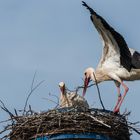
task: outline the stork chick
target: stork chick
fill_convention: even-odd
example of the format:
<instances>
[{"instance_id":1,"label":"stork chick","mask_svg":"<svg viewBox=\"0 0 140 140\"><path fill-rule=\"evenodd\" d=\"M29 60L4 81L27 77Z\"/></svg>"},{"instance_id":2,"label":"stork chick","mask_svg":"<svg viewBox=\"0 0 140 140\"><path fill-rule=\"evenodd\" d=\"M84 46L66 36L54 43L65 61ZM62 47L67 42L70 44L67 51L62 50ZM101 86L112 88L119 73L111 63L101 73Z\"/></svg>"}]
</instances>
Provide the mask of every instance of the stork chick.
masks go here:
<instances>
[{"instance_id":1,"label":"stork chick","mask_svg":"<svg viewBox=\"0 0 140 140\"><path fill-rule=\"evenodd\" d=\"M68 107L72 107L77 108L83 111L87 111L89 108L89 106L87 102L84 97L83 97L79 95L75 92L68 92L66 89L65 83L64 82L60 82L59 84L60 92L61 90L60 97L60 102L59 104L60 108Z\"/></svg>"}]
</instances>

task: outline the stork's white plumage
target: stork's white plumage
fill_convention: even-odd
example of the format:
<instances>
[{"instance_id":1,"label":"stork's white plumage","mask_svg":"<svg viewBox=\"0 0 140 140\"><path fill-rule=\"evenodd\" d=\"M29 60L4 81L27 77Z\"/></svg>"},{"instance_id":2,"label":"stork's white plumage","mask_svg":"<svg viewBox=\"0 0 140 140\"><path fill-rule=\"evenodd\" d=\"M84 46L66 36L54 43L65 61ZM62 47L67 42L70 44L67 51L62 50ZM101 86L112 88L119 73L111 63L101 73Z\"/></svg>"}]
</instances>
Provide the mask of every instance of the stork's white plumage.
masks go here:
<instances>
[{"instance_id":1,"label":"stork's white plumage","mask_svg":"<svg viewBox=\"0 0 140 140\"><path fill-rule=\"evenodd\" d=\"M59 104L60 108L68 107L72 107L80 109L82 111L87 111L89 108L89 106L87 102L84 97L83 97L79 95L75 92L68 92L66 89L65 84L64 82L60 82L59 85L61 92L60 98L60 102Z\"/></svg>"},{"instance_id":2,"label":"stork's white plumage","mask_svg":"<svg viewBox=\"0 0 140 140\"><path fill-rule=\"evenodd\" d=\"M96 77L97 83L99 83L103 81L113 80L115 83L117 87L118 93L118 100L116 105L114 109L114 112L119 112L120 107L128 90L128 87L122 82L125 80L127 81L140 80L140 53L132 49L128 48L127 44L122 35L120 34L111 27L106 21L84 2L83 1L83 6L84 6L89 10L91 15L90 17L102 40L103 44L103 51L101 59L95 71L93 68L87 68L85 71L85 78L84 85L83 96L85 95L88 84L91 78L95 83L95 80L94 73ZM123 96L121 96L120 89L120 85L124 88L124 92Z\"/></svg>"}]
</instances>

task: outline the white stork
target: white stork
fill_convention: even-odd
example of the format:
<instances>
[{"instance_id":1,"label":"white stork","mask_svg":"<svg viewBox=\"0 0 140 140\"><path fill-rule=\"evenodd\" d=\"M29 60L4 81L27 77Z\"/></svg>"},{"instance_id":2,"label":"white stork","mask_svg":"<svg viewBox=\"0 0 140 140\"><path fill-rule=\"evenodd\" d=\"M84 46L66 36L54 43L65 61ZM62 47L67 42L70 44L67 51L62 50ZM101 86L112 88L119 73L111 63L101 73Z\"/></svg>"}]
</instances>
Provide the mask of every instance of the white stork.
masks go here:
<instances>
[{"instance_id":1,"label":"white stork","mask_svg":"<svg viewBox=\"0 0 140 140\"><path fill-rule=\"evenodd\" d=\"M85 69L85 76L84 85L83 96L85 95L88 84L90 80L90 79L99 83L103 81L107 81L112 80L115 82L117 88L118 94L118 100L116 105L114 109L114 112L118 113L120 109L120 107L129 89L124 83L123 81L125 80L127 81L140 80L140 53L132 49L128 48L127 44L122 35L120 34L116 31L99 15L83 1L83 6L84 6L89 10L91 15L90 17L102 40L103 44L103 51L101 59L95 71L92 67ZM124 93L121 97L120 88L120 84L124 89Z\"/></svg>"},{"instance_id":2,"label":"white stork","mask_svg":"<svg viewBox=\"0 0 140 140\"><path fill-rule=\"evenodd\" d=\"M87 102L84 97L83 97L79 95L75 92L68 92L66 89L65 84L64 82L60 82L59 85L61 92L60 98L60 102L59 104L60 108L68 107L72 107L77 108L83 111L87 111L89 108L89 106Z\"/></svg>"}]
</instances>

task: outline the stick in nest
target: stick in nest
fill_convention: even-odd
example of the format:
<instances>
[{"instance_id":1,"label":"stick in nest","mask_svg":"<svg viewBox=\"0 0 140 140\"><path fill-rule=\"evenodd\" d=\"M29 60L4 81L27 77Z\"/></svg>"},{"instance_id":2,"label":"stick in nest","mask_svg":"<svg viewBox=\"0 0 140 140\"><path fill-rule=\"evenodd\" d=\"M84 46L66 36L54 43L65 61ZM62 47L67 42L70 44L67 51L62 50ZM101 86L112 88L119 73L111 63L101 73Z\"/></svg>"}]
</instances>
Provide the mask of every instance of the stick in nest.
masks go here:
<instances>
[{"instance_id":1,"label":"stick in nest","mask_svg":"<svg viewBox=\"0 0 140 140\"><path fill-rule=\"evenodd\" d=\"M105 108L103 102L101 98L100 90L97 82L95 74L93 73L94 74L95 82L94 84L90 84L87 88L89 88L95 85L96 85L97 89L100 102L103 109L105 110ZM77 90L69 90L67 87L67 90L71 92L76 92L77 94L79 90L84 88L84 85L80 86L79 86L75 89ZM91 79L90 82L92 81Z\"/></svg>"},{"instance_id":2,"label":"stick in nest","mask_svg":"<svg viewBox=\"0 0 140 140\"><path fill-rule=\"evenodd\" d=\"M26 109L28 102L28 101L33 92L42 84L45 80L40 81L35 87L34 84L36 76L36 72L35 72L33 77L31 85L31 89L29 93L25 102L25 105L23 111L23 116L26 111Z\"/></svg>"}]
</instances>

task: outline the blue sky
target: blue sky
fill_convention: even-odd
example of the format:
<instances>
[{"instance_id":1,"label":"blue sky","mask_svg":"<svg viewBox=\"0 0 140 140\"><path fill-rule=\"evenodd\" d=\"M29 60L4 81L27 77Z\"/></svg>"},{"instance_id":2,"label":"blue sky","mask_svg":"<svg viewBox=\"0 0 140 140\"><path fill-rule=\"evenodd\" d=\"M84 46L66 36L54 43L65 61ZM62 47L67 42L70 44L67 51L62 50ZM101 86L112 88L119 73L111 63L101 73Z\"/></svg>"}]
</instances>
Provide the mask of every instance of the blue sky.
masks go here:
<instances>
[{"instance_id":1,"label":"blue sky","mask_svg":"<svg viewBox=\"0 0 140 140\"><path fill-rule=\"evenodd\" d=\"M91 22L89 17L89 13L81 4L81 0L58 0L60 1L52 0L23 0L25 1L17 0L1 0L0 3L0 84L0 99L4 101L6 105L11 111L15 108L18 109L22 109L24 105L28 92L29 92L34 72L37 71L36 82L43 80L45 81L34 93L29 100L29 104L31 104L33 109L37 111L50 109L56 105L51 102L42 99L45 97L55 100L55 98L49 96L49 92L58 96L60 91L59 92L58 83L63 80L69 88L73 89L77 86L82 84L83 71L89 66L96 67L99 61L102 49L102 44L98 34ZM140 0L119 0L115 1L109 0L97 0L99 1L91 0L87 0L85 1L102 16L118 31L122 34L127 42L128 46L139 51L140 51L139 45L140 27L140 8L139 10ZM131 112L130 121L140 121L140 112L138 108L140 96L139 92L140 88L140 81L136 81L134 82L125 82L129 87L129 91L122 106L121 111L122 113L126 109ZM117 91L113 82L104 82L99 85L104 104L106 108L112 110L117 99ZM87 91L86 98L90 105L94 105L94 107L101 107L98 98L96 88L92 87ZM8 116L0 109L0 121ZM131 138L136 140L140 138L135 133Z\"/></svg>"}]
</instances>

